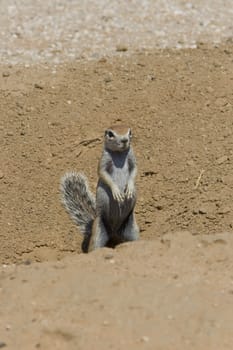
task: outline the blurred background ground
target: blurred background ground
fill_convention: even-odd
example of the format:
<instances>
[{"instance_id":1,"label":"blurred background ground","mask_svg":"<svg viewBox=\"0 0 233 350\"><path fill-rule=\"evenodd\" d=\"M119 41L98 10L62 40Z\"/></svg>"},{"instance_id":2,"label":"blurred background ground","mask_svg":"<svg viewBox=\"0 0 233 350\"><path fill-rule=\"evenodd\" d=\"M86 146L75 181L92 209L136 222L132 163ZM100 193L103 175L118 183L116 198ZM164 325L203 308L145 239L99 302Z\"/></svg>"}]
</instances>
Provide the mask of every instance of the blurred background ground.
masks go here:
<instances>
[{"instance_id":1,"label":"blurred background ground","mask_svg":"<svg viewBox=\"0 0 233 350\"><path fill-rule=\"evenodd\" d=\"M102 0L98 1L92 0L79 1L75 0L56 0L49 2L38 0L34 1L24 0L1 0L0 21L1 25L0 36L0 56L3 62L30 64L48 61L56 64L72 59L96 59L106 55L119 55L122 50L130 53L136 50L173 47L174 48L195 48L199 42L219 43L232 38L233 30L232 20L233 14L232 0L195 0L191 1L177 0L141 0L119 1L115 0L109 1Z\"/></svg>"}]
</instances>

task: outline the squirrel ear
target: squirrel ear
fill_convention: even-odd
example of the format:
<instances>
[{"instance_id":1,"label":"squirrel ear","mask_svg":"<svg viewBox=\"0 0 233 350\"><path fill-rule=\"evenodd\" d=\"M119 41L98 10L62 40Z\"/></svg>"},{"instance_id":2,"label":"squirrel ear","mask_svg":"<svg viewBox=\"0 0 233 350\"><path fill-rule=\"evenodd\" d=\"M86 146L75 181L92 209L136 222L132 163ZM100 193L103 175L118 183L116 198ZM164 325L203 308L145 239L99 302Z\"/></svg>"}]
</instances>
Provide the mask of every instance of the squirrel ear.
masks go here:
<instances>
[{"instance_id":1,"label":"squirrel ear","mask_svg":"<svg viewBox=\"0 0 233 350\"><path fill-rule=\"evenodd\" d=\"M129 136L131 139L132 136L132 132L130 128L129 130Z\"/></svg>"}]
</instances>

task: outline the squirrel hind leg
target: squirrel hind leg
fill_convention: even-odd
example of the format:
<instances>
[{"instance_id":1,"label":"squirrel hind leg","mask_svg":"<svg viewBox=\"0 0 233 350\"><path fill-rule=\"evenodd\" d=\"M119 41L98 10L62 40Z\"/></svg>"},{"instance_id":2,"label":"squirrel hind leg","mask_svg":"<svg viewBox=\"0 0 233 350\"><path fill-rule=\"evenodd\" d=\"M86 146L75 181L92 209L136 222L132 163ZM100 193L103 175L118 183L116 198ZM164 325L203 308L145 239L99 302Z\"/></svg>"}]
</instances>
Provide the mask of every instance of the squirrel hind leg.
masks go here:
<instances>
[{"instance_id":1,"label":"squirrel hind leg","mask_svg":"<svg viewBox=\"0 0 233 350\"><path fill-rule=\"evenodd\" d=\"M139 239L139 228L136 222L134 213L132 212L129 216L121 232L121 236L123 240L123 241L127 242L128 241L134 241Z\"/></svg>"},{"instance_id":2,"label":"squirrel hind leg","mask_svg":"<svg viewBox=\"0 0 233 350\"><path fill-rule=\"evenodd\" d=\"M96 217L94 221L92 226L92 230L89 242L88 251L89 252L90 252L98 248L104 247L106 246L109 239L105 226L101 218L102 217Z\"/></svg>"},{"instance_id":3,"label":"squirrel hind leg","mask_svg":"<svg viewBox=\"0 0 233 350\"><path fill-rule=\"evenodd\" d=\"M91 235L90 234L88 235L84 235L84 239L83 240L81 248L82 246L82 252L84 253L88 253L90 244Z\"/></svg>"}]
</instances>

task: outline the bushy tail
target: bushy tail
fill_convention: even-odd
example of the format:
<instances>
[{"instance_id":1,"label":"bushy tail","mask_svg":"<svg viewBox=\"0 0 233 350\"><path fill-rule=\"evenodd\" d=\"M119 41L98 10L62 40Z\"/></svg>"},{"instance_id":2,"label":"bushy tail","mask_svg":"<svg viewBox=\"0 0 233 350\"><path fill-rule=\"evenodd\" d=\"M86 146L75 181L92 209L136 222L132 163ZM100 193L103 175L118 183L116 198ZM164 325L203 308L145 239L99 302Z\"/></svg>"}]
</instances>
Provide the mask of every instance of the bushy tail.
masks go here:
<instances>
[{"instance_id":1,"label":"bushy tail","mask_svg":"<svg viewBox=\"0 0 233 350\"><path fill-rule=\"evenodd\" d=\"M95 198L89 189L88 184L87 178L83 174L74 172L70 172L65 174L61 180L61 186L62 200L65 207L72 218L79 227L81 232L86 236L89 236L91 232L91 228L96 212L96 207Z\"/></svg>"}]
</instances>

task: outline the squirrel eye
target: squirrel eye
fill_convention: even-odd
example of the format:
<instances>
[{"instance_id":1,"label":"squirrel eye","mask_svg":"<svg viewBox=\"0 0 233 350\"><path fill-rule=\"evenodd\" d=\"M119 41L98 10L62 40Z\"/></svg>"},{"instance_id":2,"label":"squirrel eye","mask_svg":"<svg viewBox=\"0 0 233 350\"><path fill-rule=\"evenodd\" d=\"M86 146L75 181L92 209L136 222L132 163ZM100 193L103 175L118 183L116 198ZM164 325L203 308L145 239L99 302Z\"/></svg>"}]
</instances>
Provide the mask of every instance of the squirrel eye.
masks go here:
<instances>
[{"instance_id":1,"label":"squirrel eye","mask_svg":"<svg viewBox=\"0 0 233 350\"><path fill-rule=\"evenodd\" d=\"M108 135L111 139L112 137L113 139L114 135L112 131L108 131Z\"/></svg>"}]
</instances>

